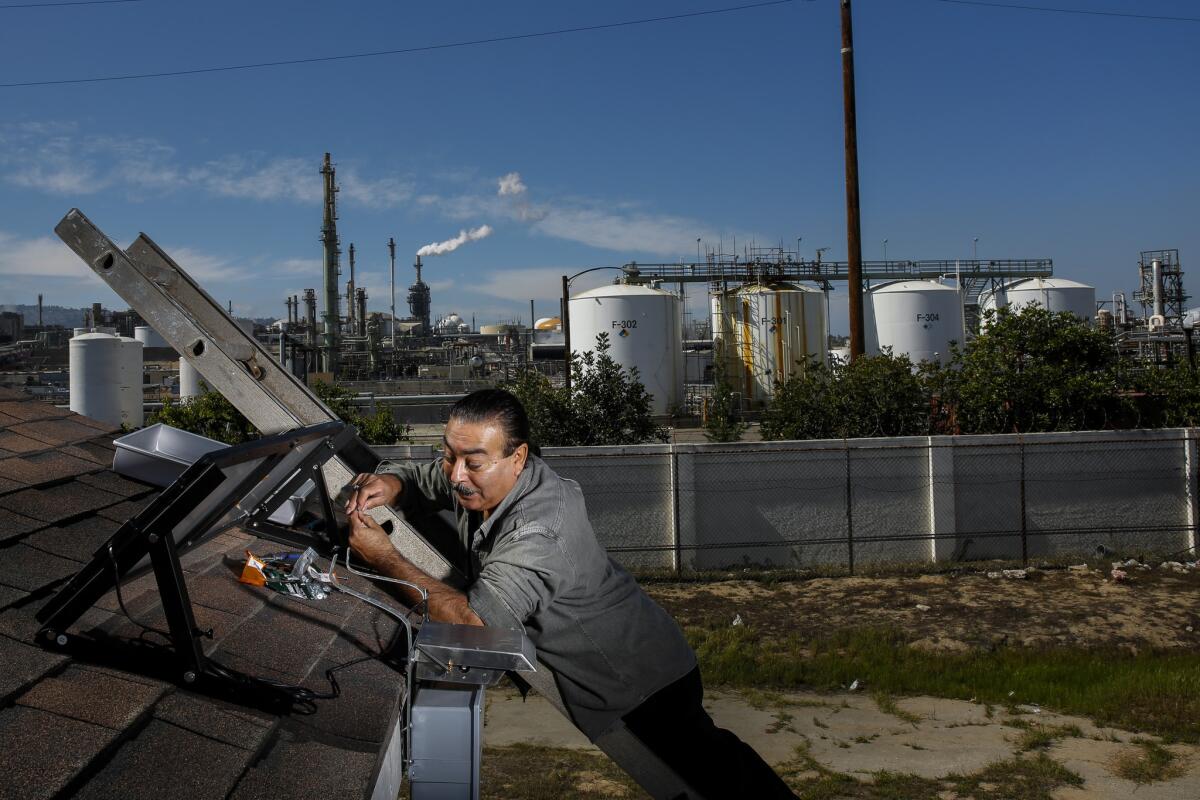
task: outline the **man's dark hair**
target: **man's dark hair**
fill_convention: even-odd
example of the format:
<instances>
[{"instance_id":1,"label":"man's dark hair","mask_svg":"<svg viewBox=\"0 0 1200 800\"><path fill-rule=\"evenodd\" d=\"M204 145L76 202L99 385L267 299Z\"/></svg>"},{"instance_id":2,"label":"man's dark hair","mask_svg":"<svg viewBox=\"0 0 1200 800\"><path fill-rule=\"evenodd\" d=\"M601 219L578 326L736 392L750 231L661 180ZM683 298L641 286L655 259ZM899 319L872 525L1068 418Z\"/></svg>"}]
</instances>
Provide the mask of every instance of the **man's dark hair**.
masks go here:
<instances>
[{"instance_id":1,"label":"man's dark hair","mask_svg":"<svg viewBox=\"0 0 1200 800\"><path fill-rule=\"evenodd\" d=\"M518 398L511 393L501 389L482 389L471 393L454 403L449 412L449 419L472 424L494 423L498 425L505 435L505 456L509 456L522 444L528 444L530 437L530 424L525 410Z\"/></svg>"}]
</instances>

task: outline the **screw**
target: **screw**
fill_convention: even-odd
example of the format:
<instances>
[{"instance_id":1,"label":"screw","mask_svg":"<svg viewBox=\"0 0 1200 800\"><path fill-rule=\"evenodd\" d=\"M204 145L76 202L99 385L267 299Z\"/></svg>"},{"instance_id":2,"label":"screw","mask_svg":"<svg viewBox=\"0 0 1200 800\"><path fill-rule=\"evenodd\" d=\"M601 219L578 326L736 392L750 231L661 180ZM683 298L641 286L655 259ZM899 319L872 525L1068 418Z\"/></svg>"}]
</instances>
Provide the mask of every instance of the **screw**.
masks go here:
<instances>
[{"instance_id":1,"label":"screw","mask_svg":"<svg viewBox=\"0 0 1200 800\"><path fill-rule=\"evenodd\" d=\"M148 541L151 545L158 543L159 539L158 535L152 533L148 535Z\"/></svg>"},{"instance_id":2,"label":"screw","mask_svg":"<svg viewBox=\"0 0 1200 800\"><path fill-rule=\"evenodd\" d=\"M190 684L195 682L196 678L196 673L193 671L188 671L184 673L183 678L184 682Z\"/></svg>"},{"instance_id":3,"label":"screw","mask_svg":"<svg viewBox=\"0 0 1200 800\"><path fill-rule=\"evenodd\" d=\"M68 637L64 634L58 634L55 638L55 642L60 646L66 646L68 642Z\"/></svg>"},{"instance_id":4,"label":"screw","mask_svg":"<svg viewBox=\"0 0 1200 800\"><path fill-rule=\"evenodd\" d=\"M257 521L253 521L250 523L250 527L255 528L259 527L259 523Z\"/></svg>"}]
</instances>

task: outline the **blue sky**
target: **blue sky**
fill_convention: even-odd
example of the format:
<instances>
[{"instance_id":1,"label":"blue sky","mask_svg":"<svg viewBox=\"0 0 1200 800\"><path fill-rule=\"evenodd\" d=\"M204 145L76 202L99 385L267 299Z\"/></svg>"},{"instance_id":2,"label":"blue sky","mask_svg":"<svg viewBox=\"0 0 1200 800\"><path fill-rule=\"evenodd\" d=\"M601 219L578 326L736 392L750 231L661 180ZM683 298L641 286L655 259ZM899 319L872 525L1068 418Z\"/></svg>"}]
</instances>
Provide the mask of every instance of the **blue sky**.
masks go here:
<instances>
[{"instance_id":1,"label":"blue sky","mask_svg":"<svg viewBox=\"0 0 1200 800\"><path fill-rule=\"evenodd\" d=\"M40 291L50 304L125 306L52 236L55 223L75 205L122 244L144 230L240 315L283 316L285 296L320 285L320 159L332 152L341 186L339 231L344 251L353 242L372 311L388 305L387 239L397 239L397 285L408 285L417 248L487 224L493 234L426 262L435 315L455 311L480 323L503 319L556 312L560 275L599 265L695 258L695 241L788 246L845 259L840 43L837 0L796 1L780 5L658 23L409 54L169 78L0 89L0 303L33 303ZM929 0L857 0L855 18L864 258L908 258L967 258L977 236L980 258L1054 258L1056 274L1094 284L1100 296L1136 289L1139 250L1178 247L1192 292L1200 296L1200 155L1200 23L1012 10ZM0 10L0 84L188 69L424 46L714 9L738 4L692 0L401 3L357 0L338 3L143 0L119 4ZM1200 18L1198 0L1046 0L1052 7ZM834 330L845 330L844 303L834 303ZM583 287L607 280L603 272L579 279Z\"/></svg>"}]
</instances>

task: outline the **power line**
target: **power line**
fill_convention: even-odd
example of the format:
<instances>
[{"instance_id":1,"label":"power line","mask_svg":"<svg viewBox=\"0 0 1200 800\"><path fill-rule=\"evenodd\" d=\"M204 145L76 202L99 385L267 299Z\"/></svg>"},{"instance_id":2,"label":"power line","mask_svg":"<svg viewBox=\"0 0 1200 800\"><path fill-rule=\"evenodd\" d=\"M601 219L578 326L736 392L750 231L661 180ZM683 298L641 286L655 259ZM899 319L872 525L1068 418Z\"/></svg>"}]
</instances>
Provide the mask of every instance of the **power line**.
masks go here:
<instances>
[{"instance_id":1,"label":"power line","mask_svg":"<svg viewBox=\"0 0 1200 800\"><path fill-rule=\"evenodd\" d=\"M124 3L142 2L144 0L69 0L62 2L36 3L25 3L0 5L0 10L48 8L52 7L71 6L102 5Z\"/></svg>"},{"instance_id":2,"label":"power line","mask_svg":"<svg viewBox=\"0 0 1200 800\"><path fill-rule=\"evenodd\" d=\"M158 72L95 77L21 82L0 84L0 88L8 88L92 83L173 77L264 68L409 54L555 36L583 32L603 30L743 11L790 3L795 0L766 0L766 1L724 8L608 23L559 29L555 30L502 36L389 50L254 63Z\"/></svg>"},{"instance_id":3,"label":"power line","mask_svg":"<svg viewBox=\"0 0 1200 800\"><path fill-rule=\"evenodd\" d=\"M1138 14L1131 13L1091 10L1059 8L991 2L983 0L935 0L939 2L963 5L1056 13L1075 14L1165 21L1200 22L1200 17L1184 17Z\"/></svg>"}]
</instances>

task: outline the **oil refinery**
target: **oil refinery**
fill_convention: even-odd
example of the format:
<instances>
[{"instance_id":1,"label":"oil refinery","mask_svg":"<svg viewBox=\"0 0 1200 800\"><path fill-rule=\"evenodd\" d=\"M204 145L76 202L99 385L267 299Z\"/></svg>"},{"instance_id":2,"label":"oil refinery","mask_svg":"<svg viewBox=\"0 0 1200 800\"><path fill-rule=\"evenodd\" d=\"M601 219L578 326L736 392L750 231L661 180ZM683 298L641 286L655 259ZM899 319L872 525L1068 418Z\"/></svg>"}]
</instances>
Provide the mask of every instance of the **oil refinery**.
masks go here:
<instances>
[{"instance_id":1,"label":"oil refinery","mask_svg":"<svg viewBox=\"0 0 1200 800\"><path fill-rule=\"evenodd\" d=\"M344 270L338 221L336 169L328 152L319 167L323 187L321 283L282 299L286 314L277 320L237 321L298 380L335 382L358 394L362 401L414 422L437 422L445 406L464 393L535 369L560 386L567 378L568 353L594 350L598 335L607 335L612 359L637 374L651 396L654 414L682 421L701 417L715 380L727 381L745 411L766 407L779 383L813 364L833 365L848 357L830 334L830 294L849 280L849 265L778 248L748 248L739 254L710 249L692 263L624 263L612 284L572 293L565 275L557 314L535 318L532 300L529 317L477 324L474 316L450 312L434 320L431 287L424 279L422 258L448 251L492 232L487 225L415 250L412 281L399 289L407 315L397 315L396 242L387 241L391 296L372 299L356 280L357 245L349 244ZM1035 305L1069 313L1112 332L1118 349L1155 365L1190 356L1193 316L1188 313L1178 250L1156 250L1139 253L1135 312L1123 291L1097 302L1095 287L1055 275L1051 259L889 260L862 262L865 352L904 355L914 362L948 362L954 347L967 342L1003 308L1017 310ZM186 400L208 389L186 353L178 353L134 311L104 310L98 302L83 313L79 328L42 324L40 295L37 325L10 311L0 314L0 382L19 386L88 416L137 429L165 395ZM704 319L688 320L687 285L700 283L707 294L709 312Z\"/></svg>"}]
</instances>

